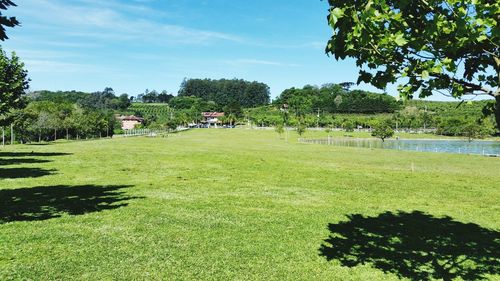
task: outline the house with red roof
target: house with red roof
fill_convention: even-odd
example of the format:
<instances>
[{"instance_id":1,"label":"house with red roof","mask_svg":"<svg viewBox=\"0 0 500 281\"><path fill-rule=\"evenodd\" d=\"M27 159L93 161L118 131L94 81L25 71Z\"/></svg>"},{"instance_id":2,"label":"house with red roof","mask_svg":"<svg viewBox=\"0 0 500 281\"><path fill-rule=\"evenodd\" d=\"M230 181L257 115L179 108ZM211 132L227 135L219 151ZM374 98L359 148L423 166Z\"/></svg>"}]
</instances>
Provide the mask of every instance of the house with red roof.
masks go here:
<instances>
[{"instance_id":1,"label":"house with red roof","mask_svg":"<svg viewBox=\"0 0 500 281\"><path fill-rule=\"evenodd\" d=\"M135 127L140 125L144 123L144 119L143 118L132 115L130 116L121 116L117 118L117 119L121 121L121 128L124 130L130 130L135 128Z\"/></svg>"},{"instance_id":2,"label":"house with red roof","mask_svg":"<svg viewBox=\"0 0 500 281\"><path fill-rule=\"evenodd\" d=\"M220 119L220 118L224 116L224 112L202 112L202 116L203 118L202 122L203 124L207 124L209 127L213 125L215 127L217 127L217 125L222 123Z\"/></svg>"}]
</instances>

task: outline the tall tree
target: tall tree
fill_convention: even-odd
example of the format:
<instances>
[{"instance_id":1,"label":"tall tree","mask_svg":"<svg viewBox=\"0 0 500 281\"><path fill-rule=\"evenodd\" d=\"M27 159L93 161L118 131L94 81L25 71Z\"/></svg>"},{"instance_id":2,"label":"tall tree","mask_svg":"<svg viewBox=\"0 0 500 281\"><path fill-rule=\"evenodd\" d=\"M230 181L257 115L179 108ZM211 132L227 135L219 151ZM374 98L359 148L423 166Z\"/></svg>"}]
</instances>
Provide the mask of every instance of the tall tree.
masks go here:
<instances>
[{"instance_id":1,"label":"tall tree","mask_svg":"<svg viewBox=\"0 0 500 281\"><path fill-rule=\"evenodd\" d=\"M15 3L9 0L0 0L0 40L4 41L9 38L7 37L5 27L14 27L20 24L18 20L14 17L9 17L2 15L1 9L2 10L6 10L11 6L17 6Z\"/></svg>"},{"instance_id":2,"label":"tall tree","mask_svg":"<svg viewBox=\"0 0 500 281\"><path fill-rule=\"evenodd\" d=\"M24 68L24 63L21 62L14 52L11 56L10 59L5 52L0 48L0 116L4 115L13 109L24 107L24 101L23 96L29 87L29 80L27 77L28 73Z\"/></svg>"},{"instance_id":3,"label":"tall tree","mask_svg":"<svg viewBox=\"0 0 500 281\"><path fill-rule=\"evenodd\" d=\"M466 95L485 95L493 97L496 101L495 112L498 127L500 131L500 28L498 24L500 17L500 1L482 0L467 1L461 0L433 0L421 1L399 0L329 0L330 7L328 21L334 32L326 48L327 54L332 54L337 59L353 58L360 69L358 83L362 82L369 83L381 89L385 89L387 84L400 81L399 91L403 97L410 98L417 93L420 98L430 96L435 91L458 99Z\"/></svg>"}]
</instances>

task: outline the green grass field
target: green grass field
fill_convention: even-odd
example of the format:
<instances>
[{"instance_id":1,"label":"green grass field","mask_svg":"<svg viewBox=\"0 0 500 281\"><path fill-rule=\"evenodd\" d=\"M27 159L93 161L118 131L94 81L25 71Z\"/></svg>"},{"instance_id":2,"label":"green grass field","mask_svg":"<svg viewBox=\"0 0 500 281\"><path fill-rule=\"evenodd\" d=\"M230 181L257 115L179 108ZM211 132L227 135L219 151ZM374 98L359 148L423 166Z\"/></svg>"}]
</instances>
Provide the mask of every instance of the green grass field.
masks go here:
<instances>
[{"instance_id":1,"label":"green grass field","mask_svg":"<svg viewBox=\"0 0 500 281\"><path fill-rule=\"evenodd\" d=\"M129 138L6 147L0 151L0 280L388 280L409 279L420 280L461 278L465 280L484 278L494 280L500 279L500 159L477 156L380 150L287 143L272 131L199 129L166 138Z\"/></svg>"}]
</instances>

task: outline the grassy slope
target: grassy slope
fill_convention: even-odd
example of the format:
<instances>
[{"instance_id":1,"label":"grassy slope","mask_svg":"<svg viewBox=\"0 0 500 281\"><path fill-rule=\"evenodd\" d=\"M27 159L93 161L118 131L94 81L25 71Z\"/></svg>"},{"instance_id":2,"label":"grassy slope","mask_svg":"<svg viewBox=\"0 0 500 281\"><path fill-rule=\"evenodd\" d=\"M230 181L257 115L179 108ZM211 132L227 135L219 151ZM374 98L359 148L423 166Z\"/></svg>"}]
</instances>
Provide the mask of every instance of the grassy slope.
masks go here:
<instances>
[{"instance_id":1,"label":"grassy slope","mask_svg":"<svg viewBox=\"0 0 500 281\"><path fill-rule=\"evenodd\" d=\"M31 178L9 178L4 171L0 181L0 195L8 189L43 187L59 185L130 185L122 196L140 197L126 201L129 205L119 208L43 220L0 223L0 280L21 278L74 280L105 279L270 279L391 280L397 277L367 266L343 267L318 255L318 249L329 233L326 225L346 219L345 215L358 213L375 216L385 211L418 210L437 216L450 216L463 223L473 222L490 229L500 229L499 204L500 160L476 156L390 151L286 143L270 131L232 130L195 130L168 139L136 138L68 143L42 146L17 146L6 151L65 152L73 155L25 157L48 160L52 162L12 165L1 168L37 167L46 170L54 169L53 174ZM78 209L78 198L72 198L76 203L67 208ZM17 158L3 155L2 160ZM414 162L415 172L410 171Z\"/></svg>"}]
</instances>

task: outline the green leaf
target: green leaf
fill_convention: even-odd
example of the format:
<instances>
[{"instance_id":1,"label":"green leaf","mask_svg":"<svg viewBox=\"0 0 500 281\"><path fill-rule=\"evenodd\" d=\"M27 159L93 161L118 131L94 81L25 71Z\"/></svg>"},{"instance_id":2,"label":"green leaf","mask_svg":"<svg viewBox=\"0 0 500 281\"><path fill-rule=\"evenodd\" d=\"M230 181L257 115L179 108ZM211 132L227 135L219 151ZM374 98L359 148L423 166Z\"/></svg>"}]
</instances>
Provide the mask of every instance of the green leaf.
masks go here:
<instances>
[{"instance_id":1,"label":"green leaf","mask_svg":"<svg viewBox=\"0 0 500 281\"><path fill-rule=\"evenodd\" d=\"M449 58L445 58L444 60L443 58L443 64L448 65L450 65L453 61L453 60Z\"/></svg>"},{"instance_id":2,"label":"green leaf","mask_svg":"<svg viewBox=\"0 0 500 281\"><path fill-rule=\"evenodd\" d=\"M432 67L431 72L434 73L441 73L443 72L442 67L442 65L441 64L437 64L439 65L434 65L436 66Z\"/></svg>"},{"instance_id":3,"label":"green leaf","mask_svg":"<svg viewBox=\"0 0 500 281\"><path fill-rule=\"evenodd\" d=\"M395 43L399 46L403 46L407 44L408 42L403 36L405 35L401 34L398 34L394 40Z\"/></svg>"},{"instance_id":4,"label":"green leaf","mask_svg":"<svg viewBox=\"0 0 500 281\"><path fill-rule=\"evenodd\" d=\"M362 70L359 73L359 78L358 76L357 84L360 84L362 82L366 83L370 83L371 80L373 76L372 74Z\"/></svg>"},{"instance_id":5,"label":"green leaf","mask_svg":"<svg viewBox=\"0 0 500 281\"><path fill-rule=\"evenodd\" d=\"M331 17L330 20L332 26L336 24L341 17L343 17L344 13L345 12L341 9L337 7L337 8L332 9L330 12Z\"/></svg>"},{"instance_id":6,"label":"green leaf","mask_svg":"<svg viewBox=\"0 0 500 281\"><path fill-rule=\"evenodd\" d=\"M481 42L486 40L487 38L487 36L485 35L480 35L477 39L478 42Z\"/></svg>"},{"instance_id":7,"label":"green leaf","mask_svg":"<svg viewBox=\"0 0 500 281\"><path fill-rule=\"evenodd\" d=\"M421 73L423 79L428 79L429 77L429 72L426 70L422 71L422 75Z\"/></svg>"}]
</instances>

